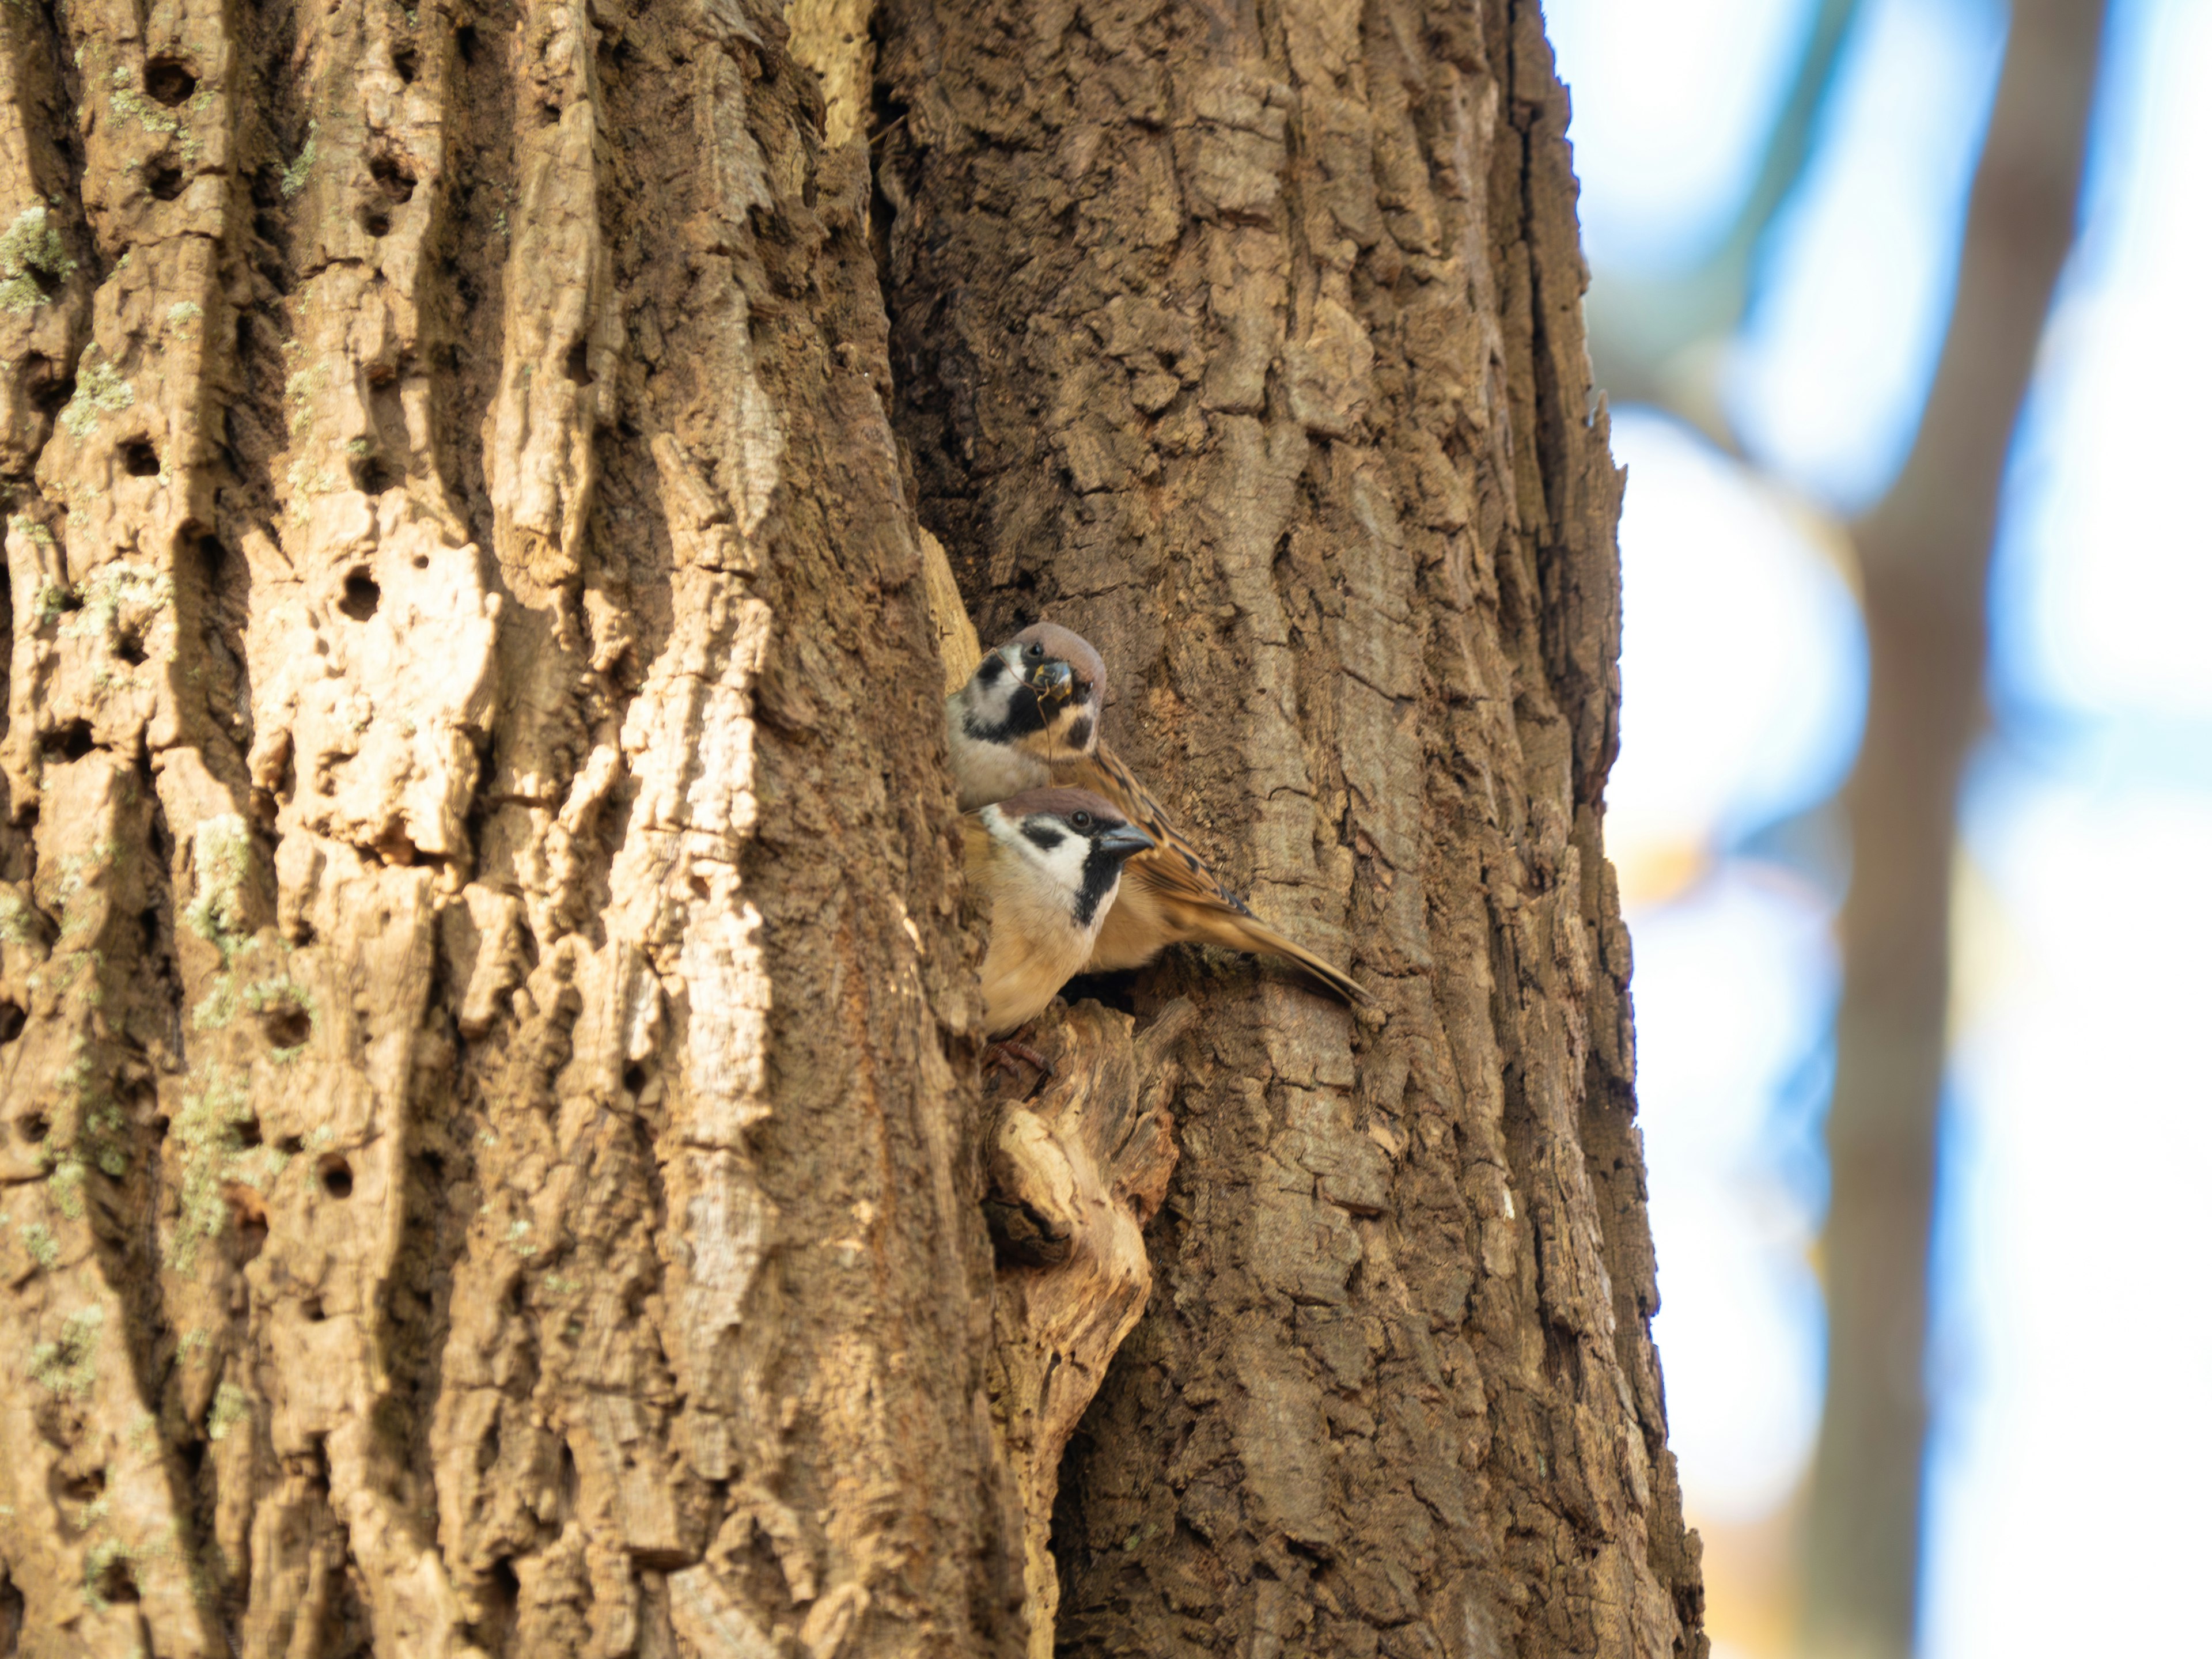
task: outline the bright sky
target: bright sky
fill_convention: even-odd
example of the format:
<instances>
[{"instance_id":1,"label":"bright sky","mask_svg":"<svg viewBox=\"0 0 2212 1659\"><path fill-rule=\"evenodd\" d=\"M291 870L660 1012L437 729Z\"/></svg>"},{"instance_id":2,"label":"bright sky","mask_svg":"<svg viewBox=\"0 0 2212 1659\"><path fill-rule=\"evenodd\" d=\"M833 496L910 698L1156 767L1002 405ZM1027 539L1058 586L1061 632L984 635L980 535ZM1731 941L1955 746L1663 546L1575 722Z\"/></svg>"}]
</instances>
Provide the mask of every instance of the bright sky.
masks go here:
<instances>
[{"instance_id":1,"label":"bright sky","mask_svg":"<svg viewBox=\"0 0 2212 1659\"><path fill-rule=\"evenodd\" d=\"M2212 1340L2187 1291L2212 1144L2212 1081L2195 1054L2203 941L2212 929L2212 538L2190 497L2211 441L2212 318L2203 302L2212 246L2212 8L2206 0L2118 0L2081 247L2051 330L2010 484L1993 603L1996 732L1976 770L1965 813L1954 1067L1938 1273L1925 1659L2209 1651L2187 1585L2212 1550L2201 1493L2212 1481ZM1673 1433L1693 1520L1726 1528L1771 1514L1801 1479L1818 1410L1821 1330L1810 1249L1826 1193L1816 1160L1834 995L1832 813L1818 810L1856 744L1865 672L1853 606L1804 501L1854 511L1878 496L1909 447L1949 302L1962 206L2002 46L1998 0L1868 0L1813 170L1769 246L1760 295L1724 380L1729 413L1765 477L1656 415L1616 410L1617 451L1626 464L1623 753L1611 793L1608 840L1632 900L1643 1110L1662 1295L1659 1329ZM1598 273L1690 264L1729 222L1810 17L1811 0L1551 0L1547 14L1572 94L1587 242ZM1717 1629L1722 1652L1781 1654L1770 1637Z\"/></svg>"}]
</instances>

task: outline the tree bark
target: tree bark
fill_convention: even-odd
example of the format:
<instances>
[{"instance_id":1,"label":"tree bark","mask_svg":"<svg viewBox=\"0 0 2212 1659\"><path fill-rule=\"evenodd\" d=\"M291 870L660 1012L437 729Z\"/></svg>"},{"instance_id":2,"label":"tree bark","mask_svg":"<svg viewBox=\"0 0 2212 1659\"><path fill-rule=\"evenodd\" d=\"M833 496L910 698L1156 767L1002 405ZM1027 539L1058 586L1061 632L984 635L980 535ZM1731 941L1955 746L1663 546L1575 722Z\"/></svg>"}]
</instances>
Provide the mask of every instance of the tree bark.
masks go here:
<instances>
[{"instance_id":1,"label":"tree bark","mask_svg":"<svg viewBox=\"0 0 2212 1659\"><path fill-rule=\"evenodd\" d=\"M879 217L899 404L921 504L988 639L1046 613L1098 642L1112 671L1107 734L1267 920L1358 968L1377 1011L1357 1016L1249 962L1182 956L1110 988L1140 1018L1179 994L1202 1010L1175 1111L1182 1152L1152 1242L1158 1291L1076 1440L1055 1519L1064 1653L1702 1653L1694 1547L1682 1528L1648 1321L1656 1304L1631 1091L1627 943L1601 847L1601 787L1615 744L1618 479L1591 404L1565 109L1534 5L1046 6L890 0L877 22Z\"/></svg>"},{"instance_id":2,"label":"tree bark","mask_svg":"<svg viewBox=\"0 0 2212 1659\"><path fill-rule=\"evenodd\" d=\"M495 5L64 3L4 8L5 466L11 618L0 877L0 1575L25 1655L1018 1653L1021 1544L982 1394L992 1306L975 1085L957 1075L975 1002L917 546L891 433L862 151L823 143L821 97L763 3Z\"/></svg>"},{"instance_id":3,"label":"tree bark","mask_svg":"<svg viewBox=\"0 0 2212 1659\"><path fill-rule=\"evenodd\" d=\"M1620 923L1600 840L1617 691L1616 478L1589 404L1564 108L1534 8L1227 14L872 11L863 0L399 7L7 6L0 156L14 209L0 249L10 634L0 823L0 1340L28 1361L0 1375L0 1608L22 1654L958 1656L1047 1650L1036 1514L1054 1487L1069 1650L1699 1654L1697 1582L1663 1441ZM937 687L966 629L932 608L917 495L992 633L1042 602L1093 634L1118 669L1114 737L1271 918L1360 966L1380 1010L1358 1020L1274 975L1183 954L1064 1017L1114 1084L986 1121ZM1142 1292L1127 1242L1157 1201L1169 1121L1188 1131L1155 1255L1163 1291L1064 1473L1051 1449ZM986 1197L1097 1278L1073 1296L989 1245ZM899 304L893 357L871 226ZM1074 1207L1032 1182L1060 1158ZM1182 991L1199 1033L1166 1054Z\"/></svg>"},{"instance_id":4,"label":"tree bark","mask_svg":"<svg viewBox=\"0 0 2212 1659\"><path fill-rule=\"evenodd\" d=\"M1858 534L1871 669L1866 734L1847 795L1854 868L1842 920L1845 975L1838 1025L1838 1073L1827 1133L1832 1187L1824 1245L1829 1320L1826 1396L1807 1519L1803 1644L1811 1659L1903 1659L1912 1652L1917 1615L1927 1412L1925 1386L1929 1255L1936 1196L1938 1118L1948 1024L1951 888L1959 779L1983 724L1987 580L2007 458L2057 281L2072 243L2105 9L2100 0L2016 0L1990 128L1975 178L1952 319L1920 432L1902 474Z\"/></svg>"}]
</instances>

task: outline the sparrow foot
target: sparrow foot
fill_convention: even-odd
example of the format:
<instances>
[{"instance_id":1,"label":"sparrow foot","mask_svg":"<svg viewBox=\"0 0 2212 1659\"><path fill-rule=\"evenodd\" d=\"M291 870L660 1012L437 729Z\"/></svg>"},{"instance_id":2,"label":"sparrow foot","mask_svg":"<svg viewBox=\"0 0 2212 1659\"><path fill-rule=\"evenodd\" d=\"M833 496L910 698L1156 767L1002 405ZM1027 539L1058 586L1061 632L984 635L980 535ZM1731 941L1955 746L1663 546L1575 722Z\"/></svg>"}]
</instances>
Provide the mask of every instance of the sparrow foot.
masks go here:
<instances>
[{"instance_id":1,"label":"sparrow foot","mask_svg":"<svg viewBox=\"0 0 2212 1659\"><path fill-rule=\"evenodd\" d=\"M1054 1068L1042 1054L1029 1045L1012 1039L1002 1039L988 1044L983 1057L986 1066L1009 1069L1006 1065L1007 1060L1018 1060L1034 1068L1039 1075L1040 1081L1050 1079L1054 1073Z\"/></svg>"}]
</instances>

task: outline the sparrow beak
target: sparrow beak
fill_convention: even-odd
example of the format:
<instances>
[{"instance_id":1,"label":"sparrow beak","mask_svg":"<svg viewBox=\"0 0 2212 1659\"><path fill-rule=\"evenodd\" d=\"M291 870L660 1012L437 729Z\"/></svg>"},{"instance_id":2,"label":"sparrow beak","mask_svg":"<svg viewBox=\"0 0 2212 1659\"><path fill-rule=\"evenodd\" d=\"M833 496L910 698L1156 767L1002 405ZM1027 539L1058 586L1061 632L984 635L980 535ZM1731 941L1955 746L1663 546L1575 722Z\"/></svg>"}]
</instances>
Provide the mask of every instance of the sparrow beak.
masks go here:
<instances>
[{"instance_id":1,"label":"sparrow beak","mask_svg":"<svg viewBox=\"0 0 2212 1659\"><path fill-rule=\"evenodd\" d=\"M1041 701L1060 701L1070 696L1073 678L1073 671L1066 662L1053 659L1042 664L1027 677L1026 683Z\"/></svg>"},{"instance_id":2,"label":"sparrow beak","mask_svg":"<svg viewBox=\"0 0 2212 1659\"><path fill-rule=\"evenodd\" d=\"M1123 824L1108 830L1099 837L1097 845L1125 859L1157 845L1151 836L1133 825Z\"/></svg>"}]
</instances>

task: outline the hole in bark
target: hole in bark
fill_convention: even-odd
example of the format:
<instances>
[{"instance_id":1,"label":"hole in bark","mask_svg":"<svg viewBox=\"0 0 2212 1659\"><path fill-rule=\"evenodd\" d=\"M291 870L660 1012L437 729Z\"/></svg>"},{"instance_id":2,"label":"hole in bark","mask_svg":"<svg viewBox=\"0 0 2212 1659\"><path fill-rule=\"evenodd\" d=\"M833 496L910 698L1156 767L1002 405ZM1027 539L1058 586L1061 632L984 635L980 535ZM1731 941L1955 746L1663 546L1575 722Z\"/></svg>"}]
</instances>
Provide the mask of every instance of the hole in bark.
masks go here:
<instances>
[{"instance_id":1,"label":"hole in bark","mask_svg":"<svg viewBox=\"0 0 2212 1659\"><path fill-rule=\"evenodd\" d=\"M234 1132L239 1147L242 1150L251 1150L263 1145L263 1133L257 1116L249 1115L244 1121L234 1125Z\"/></svg>"},{"instance_id":2,"label":"hole in bark","mask_svg":"<svg viewBox=\"0 0 2212 1659\"><path fill-rule=\"evenodd\" d=\"M146 654L142 636L135 629L125 629L118 631L116 653L121 660L134 666L144 663Z\"/></svg>"},{"instance_id":3,"label":"hole in bark","mask_svg":"<svg viewBox=\"0 0 2212 1659\"><path fill-rule=\"evenodd\" d=\"M564 358L564 374L572 383L587 386L594 382L588 364L587 343L580 339L572 344Z\"/></svg>"},{"instance_id":4,"label":"hole in bark","mask_svg":"<svg viewBox=\"0 0 2212 1659\"><path fill-rule=\"evenodd\" d=\"M36 1144L46 1139L51 1129L50 1121L44 1114L33 1111L16 1120L16 1130L19 1139L27 1144ZM0 1005L0 1008L14 1008L14 1004ZM16 1012L20 1029L21 1010L17 1008Z\"/></svg>"},{"instance_id":5,"label":"hole in bark","mask_svg":"<svg viewBox=\"0 0 2212 1659\"><path fill-rule=\"evenodd\" d=\"M310 1297L301 1304L302 1316L307 1322L323 1322L327 1316L323 1302L319 1297Z\"/></svg>"},{"instance_id":6,"label":"hole in bark","mask_svg":"<svg viewBox=\"0 0 2212 1659\"><path fill-rule=\"evenodd\" d=\"M161 468L159 455L151 441L143 438L127 440L120 447L118 452L126 472L134 477L157 477Z\"/></svg>"},{"instance_id":7,"label":"hole in bark","mask_svg":"<svg viewBox=\"0 0 2212 1659\"><path fill-rule=\"evenodd\" d=\"M346 575L339 608L345 615L355 621L366 623L375 615L380 599L380 588L365 569L357 568Z\"/></svg>"},{"instance_id":8,"label":"hole in bark","mask_svg":"<svg viewBox=\"0 0 2212 1659\"><path fill-rule=\"evenodd\" d=\"M642 1065L633 1063L624 1068L622 1079L623 1088L633 1094L641 1091L647 1081L647 1072Z\"/></svg>"},{"instance_id":9,"label":"hole in bark","mask_svg":"<svg viewBox=\"0 0 2212 1659\"><path fill-rule=\"evenodd\" d=\"M362 229L372 237L380 238L388 234L392 227L388 212L377 204L364 204L358 211L358 221Z\"/></svg>"},{"instance_id":10,"label":"hole in bark","mask_svg":"<svg viewBox=\"0 0 2212 1659\"><path fill-rule=\"evenodd\" d=\"M411 84L417 76L419 59L416 50L410 46L395 50L392 56L393 69L404 84Z\"/></svg>"},{"instance_id":11,"label":"hole in bark","mask_svg":"<svg viewBox=\"0 0 2212 1659\"><path fill-rule=\"evenodd\" d=\"M59 1497L74 1503L88 1504L97 1499L105 1490L107 1483L105 1468L100 1468L73 1478L64 1475L58 1468L52 1478L53 1489Z\"/></svg>"},{"instance_id":12,"label":"hole in bark","mask_svg":"<svg viewBox=\"0 0 2212 1659\"><path fill-rule=\"evenodd\" d=\"M27 1022L27 1013L23 1007L11 1000L0 1000L0 1045L10 1044L19 1037ZM26 1139L44 1139L48 1123L42 1115L33 1114L18 1121L18 1129ZM32 1124L36 1126L35 1133L31 1128Z\"/></svg>"},{"instance_id":13,"label":"hole in bark","mask_svg":"<svg viewBox=\"0 0 2212 1659\"><path fill-rule=\"evenodd\" d=\"M80 718L46 734L41 740L41 751L47 758L72 762L82 759L93 748L92 729L88 721Z\"/></svg>"},{"instance_id":14,"label":"hole in bark","mask_svg":"<svg viewBox=\"0 0 2212 1659\"><path fill-rule=\"evenodd\" d=\"M454 37L455 47L465 65L472 65L476 60L480 46L479 36L473 26L465 25L456 30Z\"/></svg>"},{"instance_id":15,"label":"hole in bark","mask_svg":"<svg viewBox=\"0 0 2212 1659\"><path fill-rule=\"evenodd\" d=\"M372 455L355 462L353 469L356 488L372 496L378 496L392 488L395 481L391 471L380 457Z\"/></svg>"},{"instance_id":16,"label":"hole in bark","mask_svg":"<svg viewBox=\"0 0 2212 1659\"><path fill-rule=\"evenodd\" d=\"M27 398L34 411L51 417L65 406L74 394L74 378L56 373L53 364L43 356L33 354L24 358L24 379Z\"/></svg>"},{"instance_id":17,"label":"hole in bark","mask_svg":"<svg viewBox=\"0 0 2212 1659\"><path fill-rule=\"evenodd\" d=\"M204 1461L206 1443L196 1436L185 1440L177 1446L177 1452L189 1482L196 1484Z\"/></svg>"},{"instance_id":18,"label":"hole in bark","mask_svg":"<svg viewBox=\"0 0 2212 1659\"><path fill-rule=\"evenodd\" d=\"M369 173L386 198L394 204L404 204L410 199L416 180L411 170L396 156L389 154L380 154L371 158Z\"/></svg>"},{"instance_id":19,"label":"hole in bark","mask_svg":"<svg viewBox=\"0 0 2212 1659\"><path fill-rule=\"evenodd\" d=\"M167 202L176 199L184 191L185 181L182 169L174 160L163 156L147 165L144 175L149 191L155 199Z\"/></svg>"},{"instance_id":20,"label":"hole in bark","mask_svg":"<svg viewBox=\"0 0 2212 1659\"><path fill-rule=\"evenodd\" d=\"M258 1193L240 1183L228 1183L222 1193L231 1212L234 1231L236 1263L241 1267L258 1256L265 1244L270 1229L265 1206Z\"/></svg>"},{"instance_id":21,"label":"hole in bark","mask_svg":"<svg viewBox=\"0 0 2212 1659\"><path fill-rule=\"evenodd\" d=\"M296 1155L303 1150L304 1143L301 1138L297 1136L286 1136L277 1143L277 1150L288 1157Z\"/></svg>"},{"instance_id":22,"label":"hole in bark","mask_svg":"<svg viewBox=\"0 0 2212 1659\"><path fill-rule=\"evenodd\" d=\"M306 1043L313 1031L312 1018L305 1009L289 1000L270 1004L261 1012L259 1019L263 1032L272 1047L285 1049L296 1048Z\"/></svg>"},{"instance_id":23,"label":"hole in bark","mask_svg":"<svg viewBox=\"0 0 2212 1659\"><path fill-rule=\"evenodd\" d=\"M333 1154L325 1158L318 1166L318 1173L324 1189L332 1199L343 1200L349 1198L354 1189L354 1177L349 1163L343 1158Z\"/></svg>"},{"instance_id":24,"label":"hole in bark","mask_svg":"<svg viewBox=\"0 0 2212 1659\"><path fill-rule=\"evenodd\" d=\"M118 1555L110 1560L96 1578L94 1588L100 1597L109 1603L137 1603L140 1599L138 1589L127 1557Z\"/></svg>"},{"instance_id":25,"label":"hole in bark","mask_svg":"<svg viewBox=\"0 0 2212 1659\"><path fill-rule=\"evenodd\" d=\"M25 1599L9 1578L0 1575L0 1653L15 1654L27 1613Z\"/></svg>"},{"instance_id":26,"label":"hole in bark","mask_svg":"<svg viewBox=\"0 0 2212 1659\"><path fill-rule=\"evenodd\" d=\"M502 1558L495 1562L489 1577L489 1598L494 1603L495 1619L501 1629L505 1629L512 1620L519 1603L520 1589L519 1579L508 1559Z\"/></svg>"},{"instance_id":27,"label":"hole in bark","mask_svg":"<svg viewBox=\"0 0 2212 1659\"><path fill-rule=\"evenodd\" d=\"M148 64L145 72L144 85L147 94L166 107L175 107L185 101L197 88L197 78L185 64L174 58L157 58Z\"/></svg>"}]
</instances>

